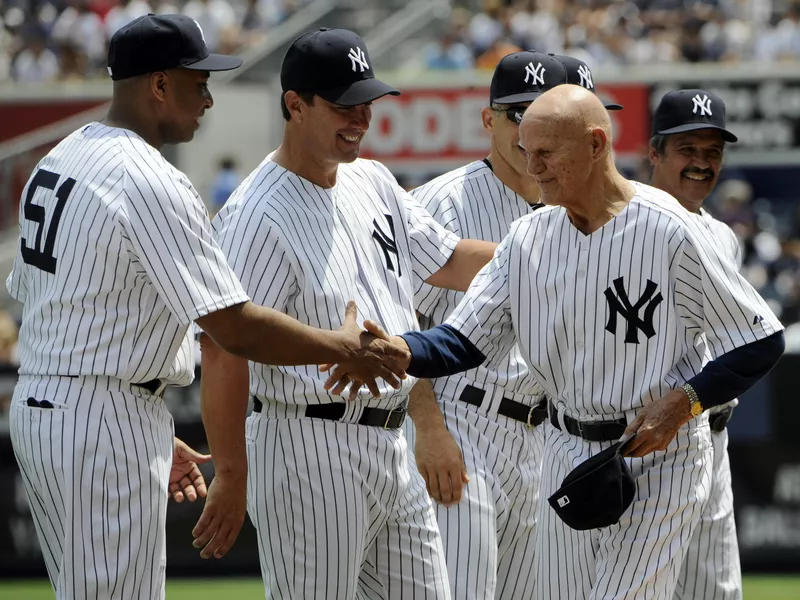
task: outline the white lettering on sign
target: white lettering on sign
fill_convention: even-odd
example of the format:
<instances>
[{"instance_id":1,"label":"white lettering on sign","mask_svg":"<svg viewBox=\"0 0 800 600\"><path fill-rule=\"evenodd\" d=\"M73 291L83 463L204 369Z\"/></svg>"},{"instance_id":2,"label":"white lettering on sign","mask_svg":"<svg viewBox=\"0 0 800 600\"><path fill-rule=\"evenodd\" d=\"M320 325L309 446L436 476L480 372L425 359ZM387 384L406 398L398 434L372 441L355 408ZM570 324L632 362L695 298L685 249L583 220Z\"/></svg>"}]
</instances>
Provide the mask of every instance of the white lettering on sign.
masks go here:
<instances>
[{"instance_id":1,"label":"white lettering on sign","mask_svg":"<svg viewBox=\"0 0 800 600\"><path fill-rule=\"evenodd\" d=\"M362 156L389 161L399 157L436 159L445 155L449 158L475 159L477 154L489 152L489 139L482 127L481 110L486 104L486 97L468 94L452 97L433 95L420 95L404 92L405 98L401 100L385 99L373 105L371 125L363 144Z\"/></svg>"},{"instance_id":2,"label":"white lettering on sign","mask_svg":"<svg viewBox=\"0 0 800 600\"><path fill-rule=\"evenodd\" d=\"M775 485L773 497L774 501L800 504L800 465L790 465L781 465L777 470L775 478Z\"/></svg>"},{"instance_id":3,"label":"white lettering on sign","mask_svg":"<svg viewBox=\"0 0 800 600\"><path fill-rule=\"evenodd\" d=\"M790 549L800 549L800 510L794 509L787 509L776 506L761 506L745 505L740 512L737 527L739 538L739 544L742 549L751 549L766 546L775 546Z\"/></svg>"}]
</instances>

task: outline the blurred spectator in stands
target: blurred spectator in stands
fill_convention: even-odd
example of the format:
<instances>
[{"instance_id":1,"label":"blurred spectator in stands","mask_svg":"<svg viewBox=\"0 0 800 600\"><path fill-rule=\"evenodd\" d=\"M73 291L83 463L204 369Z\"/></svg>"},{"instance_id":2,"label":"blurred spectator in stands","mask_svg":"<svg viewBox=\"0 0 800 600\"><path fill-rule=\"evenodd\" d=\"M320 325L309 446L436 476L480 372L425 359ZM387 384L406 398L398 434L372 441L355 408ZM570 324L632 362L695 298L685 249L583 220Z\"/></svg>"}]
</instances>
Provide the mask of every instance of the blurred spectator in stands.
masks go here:
<instances>
[{"instance_id":1,"label":"blurred spectator in stands","mask_svg":"<svg viewBox=\"0 0 800 600\"><path fill-rule=\"evenodd\" d=\"M25 41L25 48L16 56L13 66L13 77L15 81L26 83L41 83L55 81L59 74L59 63L55 54L46 47L46 33L40 25L34 25L29 27L24 35Z\"/></svg>"},{"instance_id":2,"label":"blurred spectator in stands","mask_svg":"<svg viewBox=\"0 0 800 600\"><path fill-rule=\"evenodd\" d=\"M144 0L120 0L119 4L115 6L106 14L105 21L105 35L109 41L115 32L132 21L137 18L154 12L151 6Z\"/></svg>"},{"instance_id":3,"label":"blurred spectator in stands","mask_svg":"<svg viewBox=\"0 0 800 600\"><path fill-rule=\"evenodd\" d=\"M105 32L101 18L91 10L88 0L70 0L69 6L61 13L54 23L52 31L52 37L60 46L68 48L67 52L73 52L80 55L73 61L71 56L68 61L82 67L84 76L97 75L99 70L105 68L107 57Z\"/></svg>"},{"instance_id":4,"label":"blurred spectator in stands","mask_svg":"<svg viewBox=\"0 0 800 600\"><path fill-rule=\"evenodd\" d=\"M211 189L212 204L211 211L215 214L223 207L225 203L241 182L241 178L237 169L237 164L234 158L230 157L225 157L220 161L217 174L212 184Z\"/></svg>"},{"instance_id":5,"label":"blurred spectator in stands","mask_svg":"<svg viewBox=\"0 0 800 600\"><path fill-rule=\"evenodd\" d=\"M564 36L562 28L557 16L561 11L554 1L547 7L548 3L537 0L519 0L511 6L511 15L509 19L509 29L512 40L519 46L526 49L544 49L548 52L559 54L564 46Z\"/></svg>"},{"instance_id":6,"label":"blurred spectator in stands","mask_svg":"<svg viewBox=\"0 0 800 600\"><path fill-rule=\"evenodd\" d=\"M424 51L424 60L426 68L441 70L466 69L474 67L474 59L471 50L460 40L456 31L451 28L447 28L440 36L438 40L427 45Z\"/></svg>"},{"instance_id":7,"label":"blurred spectator in stands","mask_svg":"<svg viewBox=\"0 0 800 600\"><path fill-rule=\"evenodd\" d=\"M468 40L476 56L478 56L486 52L502 37L506 34L506 27L503 21L503 11L502 0L484 0L483 5L483 12L480 12L473 16L468 27Z\"/></svg>"},{"instance_id":8,"label":"blurred spectator in stands","mask_svg":"<svg viewBox=\"0 0 800 600\"><path fill-rule=\"evenodd\" d=\"M13 46L13 36L6 28L2 13L0 13L0 85L11 78L11 69Z\"/></svg>"},{"instance_id":9,"label":"blurred spectator in stands","mask_svg":"<svg viewBox=\"0 0 800 600\"><path fill-rule=\"evenodd\" d=\"M228 0L190 0L182 9L182 13L196 20L202 29L206 44L211 52L219 52L226 53L230 51L229 46L231 37L238 34L237 18L234 9Z\"/></svg>"},{"instance_id":10,"label":"blurred spectator in stands","mask_svg":"<svg viewBox=\"0 0 800 600\"><path fill-rule=\"evenodd\" d=\"M521 49L506 38L499 38L484 52L478 57L475 63L476 68L484 70L494 70L501 59L509 54L521 51Z\"/></svg>"}]
</instances>

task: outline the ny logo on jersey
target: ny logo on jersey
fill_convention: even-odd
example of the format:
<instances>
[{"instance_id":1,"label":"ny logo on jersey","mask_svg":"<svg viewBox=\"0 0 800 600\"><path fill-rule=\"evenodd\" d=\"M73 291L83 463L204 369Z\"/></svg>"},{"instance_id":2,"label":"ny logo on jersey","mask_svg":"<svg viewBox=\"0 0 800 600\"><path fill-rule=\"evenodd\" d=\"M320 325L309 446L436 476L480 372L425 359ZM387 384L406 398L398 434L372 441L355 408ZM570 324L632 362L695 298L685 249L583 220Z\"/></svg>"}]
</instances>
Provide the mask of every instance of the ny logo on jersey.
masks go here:
<instances>
[{"instance_id":1,"label":"ny logo on jersey","mask_svg":"<svg viewBox=\"0 0 800 600\"><path fill-rule=\"evenodd\" d=\"M692 99L693 104L693 108L692 113L697 115L699 110L700 112L699 116L712 116L711 104L711 100L705 93L701 99L700 94L696 94Z\"/></svg>"},{"instance_id":2,"label":"ny logo on jersey","mask_svg":"<svg viewBox=\"0 0 800 600\"><path fill-rule=\"evenodd\" d=\"M348 55L351 61L352 69L355 72L360 65L360 72L363 72L370 67L369 66L366 59L366 55L360 47L351 48Z\"/></svg>"},{"instance_id":3,"label":"ny logo on jersey","mask_svg":"<svg viewBox=\"0 0 800 600\"><path fill-rule=\"evenodd\" d=\"M639 344L638 331L642 331L648 339L653 337L656 333L653 324L654 311L663 299L660 292L654 296L658 286L654 281L647 280L645 291L639 299L632 306L624 287L624 277L613 280L614 291L610 286L604 291L609 307L609 316L605 329L616 336L618 313L626 322L626 328L625 343ZM639 311L646 305L643 318L639 318Z\"/></svg>"},{"instance_id":4,"label":"ny logo on jersey","mask_svg":"<svg viewBox=\"0 0 800 600\"><path fill-rule=\"evenodd\" d=\"M525 77L524 82L529 84L529 76L531 79L531 84L536 85L544 85L544 75L546 70L540 62L534 67L533 63L529 62L525 69Z\"/></svg>"},{"instance_id":5,"label":"ny logo on jersey","mask_svg":"<svg viewBox=\"0 0 800 600\"><path fill-rule=\"evenodd\" d=\"M578 74L580 78L579 84L587 89L591 90L594 88L591 71L589 69L587 65L581 65L578 70Z\"/></svg>"},{"instance_id":6,"label":"ny logo on jersey","mask_svg":"<svg viewBox=\"0 0 800 600\"><path fill-rule=\"evenodd\" d=\"M388 223L391 236L387 235L381 228L376 218L372 221L375 229L372 235L382 249L386 263L386 268L391 271L395 271L395 267L390 254L394 254L397 262L397 268L396 270L398 277L402 276L399 256L397 246L395 239L395 231L392 216L388 214L385 215Z\"/></svg>"}]
</instances>

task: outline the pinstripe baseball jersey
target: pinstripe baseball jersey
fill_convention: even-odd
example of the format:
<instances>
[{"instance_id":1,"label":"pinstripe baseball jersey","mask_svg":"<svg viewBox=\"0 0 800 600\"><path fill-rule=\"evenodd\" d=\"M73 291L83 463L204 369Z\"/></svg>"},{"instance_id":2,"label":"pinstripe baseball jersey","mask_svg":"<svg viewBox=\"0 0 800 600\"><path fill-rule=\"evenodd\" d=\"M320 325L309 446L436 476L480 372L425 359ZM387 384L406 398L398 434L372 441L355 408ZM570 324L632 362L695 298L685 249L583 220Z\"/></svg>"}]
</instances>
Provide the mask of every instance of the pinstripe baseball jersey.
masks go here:
<instances>
[{"instance_id":1,"label":"pinstripe baseball jersey","mask_svg":"<svg viewBox=\"0 0 800 600\"><path fill-rule=\"evenodd\" d=\"M445 228L462 238L481 239L498 243L507 235L512 222L530 213L534 210L523 198L500 181L487 162L482 160L451 171L414 190L413 195ZM503 387L507 392L528 395L542 395L542 389L536 384L516 346L509 353L499 359L497 363L485 363L479 367L464 373L435 380L434 385L438 395L447 386L448 380L464 378L480 386L487 384ZM442 323L463 298L464 293L431 286L422 282L416 293L417 310L429 318L433 325Z\"/></svg>"},{"instance_id":2,"label":"pinstripe baseball jersey","mask_svg":"<svg viewBox=\"0 0 800 600\"><path fill-rule=\"evenodd\" d=\"M463 301L448 320L491 360L508 351L517 338L522 354L555 406L580 419L621 415L658 399L700 371L707 360L692 348L705 343L715 357L784 329L765 302L738 273L731 261L721 256L699 218L687 212L670 195L640 184L632 200L619 215L588 236L571 225L565 208L548 206L517 221L489 264L477 276Z\"/></svg>"},{"instance_id":3,"label":"pinstripe baseball jersey","mask_svg":"<svg viewBox=\"0 0 800 600\"><path fill-rule=\"evenodd\" d=\"M440 226L396 181L383 164L361 159L339 166L336 185L326 190L275 164L269 157L243 182L214 220L219 241L230 263L255 302L284 312L304 323L327 330L340 328L348 299L356 300L360 319L376 319L390 334L418 328L414 307L414 289L447 262L459 239ZM315 404L336 401L322 386L326 377L316 366L278 367L250 363L251 394L291 404ZM380 399L371 399L367 390L361 398L370 406L391 408L404 403L414 380L408 377L398 391L382 383Z\"/></svg>"},{"instance_id":4,"label":"pinstripe baseball jersey","mask_svg":"<svg viewBox=\"0 0 800 600\"><path fill-rule=\"evenodd\" d=\"M20 375L98 375L138 382L159 378L175 386L191 383L195 369L194 345L187 333L192 322L203 315L248 299L213 238L206 208L187 177L168 163L159 152L131 131L92 123L72 133L39 162L24 190L20 210L20 245L6 286L12 296L24 304L19 340Z\"/></svg>"}]
</instances>

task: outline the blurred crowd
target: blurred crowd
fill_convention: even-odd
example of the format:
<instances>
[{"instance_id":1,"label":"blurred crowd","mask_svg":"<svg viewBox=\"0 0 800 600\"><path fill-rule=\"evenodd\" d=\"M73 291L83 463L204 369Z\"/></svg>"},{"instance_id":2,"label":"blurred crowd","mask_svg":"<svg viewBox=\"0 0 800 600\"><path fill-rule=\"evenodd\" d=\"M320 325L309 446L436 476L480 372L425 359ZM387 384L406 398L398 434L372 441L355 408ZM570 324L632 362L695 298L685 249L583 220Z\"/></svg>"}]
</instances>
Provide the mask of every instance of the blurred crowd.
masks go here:
<instances>
[{"instance_id":1,"label":"blurred crowd","mask_svg":"<svg viewBox=\"0 0 800 600\"><path fill-rule=\"evenodd\" d=\"M604 66L649 65L680 62L750 61L769 62L798 60L800 56L800 3L796 0L460 0L452 13L449 24L438 40L425 47L423 60L426 67L438 69L482 68L493 69L502 56L520 49L537 49L579 57L593 67Z\"/></svg>"},{"instance_id":2,"label":"blurred crowd","mask_svg":"<svg viewBox=\"0 0 800 600\"><path fill-rule=\"evenodd\" d=\"M198 21L210 50L223 53L236 53L265 39L270 29L284 20L309 0L0 0L0 83L6 81L40 83L106 76L107 43L117 30L134 19L145 14L183 13Z\"/></svg>"}]
</instances>

